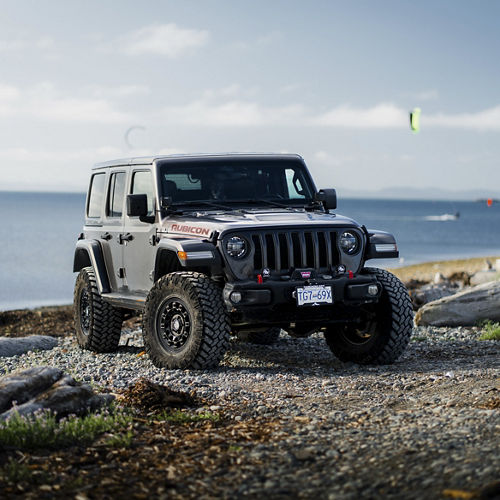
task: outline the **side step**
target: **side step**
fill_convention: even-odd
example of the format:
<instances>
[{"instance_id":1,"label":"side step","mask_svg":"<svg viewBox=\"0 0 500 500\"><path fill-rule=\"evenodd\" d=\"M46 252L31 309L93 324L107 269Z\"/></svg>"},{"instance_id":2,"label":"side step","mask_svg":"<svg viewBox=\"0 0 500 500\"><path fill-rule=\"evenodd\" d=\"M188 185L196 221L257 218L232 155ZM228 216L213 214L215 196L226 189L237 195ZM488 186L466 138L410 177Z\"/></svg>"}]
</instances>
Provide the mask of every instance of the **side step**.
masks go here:
<instances>
[{"instance_id":1,"label":"side step","mask_svg":"<svg viewBox=\"0 0 500 500\"><path fill-rule=\"evenodd\" d=\"M119 293L103 293L101 296L103 300L104 300L114 306L129 309L139 310L143 310L145 306L146 300L147 295L126 295Z\"/></svg>"}]
</instances>

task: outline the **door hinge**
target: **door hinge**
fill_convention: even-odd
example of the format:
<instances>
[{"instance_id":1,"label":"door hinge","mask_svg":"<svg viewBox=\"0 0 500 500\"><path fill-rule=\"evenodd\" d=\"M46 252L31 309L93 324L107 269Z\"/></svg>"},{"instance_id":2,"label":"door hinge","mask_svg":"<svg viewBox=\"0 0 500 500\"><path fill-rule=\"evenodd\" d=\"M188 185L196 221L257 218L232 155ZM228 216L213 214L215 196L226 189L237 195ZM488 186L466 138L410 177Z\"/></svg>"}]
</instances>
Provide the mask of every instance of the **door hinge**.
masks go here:
<instances>
[{"instance_id":1,"label":"door hinge","mask_svg":"<svg viewBox=\"0 0 500 500\"><path fill-rule=\"evenodd\" d=\"M131 233L128 233L124 234L119 234L117 238L119 244L123 244L127 242L131 241L135 238L134 237Z\"/></svg>"},{"instance_id":2,"label":"door hinge","mask_svg":"<svg viewBox=\"0 0 500 500\"><path fill-rule=\"evenodd\" d=\"M125 272L125 268L119 268L117 272L118 279L119 278L123 278L121 279L125 278L126 273Z\"/></svg>"}]
</instances>

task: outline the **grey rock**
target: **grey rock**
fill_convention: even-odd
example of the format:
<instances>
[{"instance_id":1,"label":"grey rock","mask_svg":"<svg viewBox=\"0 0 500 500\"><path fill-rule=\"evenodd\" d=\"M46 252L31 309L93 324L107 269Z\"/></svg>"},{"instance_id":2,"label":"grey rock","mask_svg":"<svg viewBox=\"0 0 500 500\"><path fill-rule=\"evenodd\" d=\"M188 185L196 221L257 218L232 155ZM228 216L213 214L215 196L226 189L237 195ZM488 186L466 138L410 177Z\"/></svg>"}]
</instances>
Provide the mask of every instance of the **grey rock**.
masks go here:
<instances>
[{"instance_id":1,"label":"grey rock","mask_svg":"<svg viewBox=\"0 0 500 500\"><path fill-rule=\"evenodd\" d=\"M0 357L8 357L23 354L30 351L39 350L49 350L54 348L58 343L57 339L53 337L40 335L33 335L31 336L15 338L0 337Z\"/></svg>"}]
</instances>

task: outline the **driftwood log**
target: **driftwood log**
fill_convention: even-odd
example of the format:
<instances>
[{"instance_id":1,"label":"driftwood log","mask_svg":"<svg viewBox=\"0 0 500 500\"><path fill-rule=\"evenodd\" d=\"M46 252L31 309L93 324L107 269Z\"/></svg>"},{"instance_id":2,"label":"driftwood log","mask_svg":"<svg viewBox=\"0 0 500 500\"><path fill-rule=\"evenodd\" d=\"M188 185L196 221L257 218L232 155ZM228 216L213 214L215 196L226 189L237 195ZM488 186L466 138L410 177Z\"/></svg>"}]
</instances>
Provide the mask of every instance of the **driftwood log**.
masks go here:
<instances>
[{"instance_id":1,"label":"driftwood log","mask_svg":"<svg viewBox=\"0 0 500 500\"><path fill-rule=\"evenodd\" d=\"M500 281L495 281L473 287L462 291L453 295L425 304L416 314L415 319L415 323L420 326L475 326L478 322L486 320L500 321Z\"/></svg>"},{"instance_id":2,"label":"driftwood log","mask_svg":"<svg viewBox=\"0 0 500 500\"><path fill-rule=\"evenodd\" d=\"M0 357L8 357L18 355L20 355L29 351L40 350L49 350L53 348L58 344L58 340L55 338L50 336L34 335L30 335L32 336L11 338L7 337L0 337Z\"/></svg>"},{"instance_id":3,"label":"driftwood log","mask_svg":"<svg viewBox=\"0 0 500 500\"><path fill-rule=\"evenodd\" d=\"M95 394L90 386L79 383L70 376L63 373L60 369L53 367L34 367L21 372L5 376L0 379L0 421L7 419L14 414L29 415L41 410L48 410L62 417L71 414L81 415L109 404L115 398L109 394Z\"/></svg>"}]
</instances>

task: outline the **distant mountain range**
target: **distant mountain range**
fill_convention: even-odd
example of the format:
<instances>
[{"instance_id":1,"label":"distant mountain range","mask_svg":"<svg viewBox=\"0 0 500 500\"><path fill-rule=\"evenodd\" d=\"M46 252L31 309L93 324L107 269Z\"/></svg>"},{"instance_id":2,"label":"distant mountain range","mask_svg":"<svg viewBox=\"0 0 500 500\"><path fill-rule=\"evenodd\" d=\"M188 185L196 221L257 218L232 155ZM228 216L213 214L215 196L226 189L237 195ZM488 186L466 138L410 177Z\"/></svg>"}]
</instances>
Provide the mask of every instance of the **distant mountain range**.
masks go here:
<instances>
[{"instance_id":1,"label":"distant mountain range","mask_svg":"<svg viewBox=\"0 0 500 500\"><path fill-rule=\"evenodd\" d=\"M485 200L491 198L496 200L500 199L500 191L496 190L479 189L463 190L446 190L438 188L418 188L405 186L403 187L390 187L377 190L355 190L348 188L337 187L337 193L338 197L353 198L372 198L395 199L411 199L469 201Z\"/></svg>"}]
</instances>

